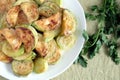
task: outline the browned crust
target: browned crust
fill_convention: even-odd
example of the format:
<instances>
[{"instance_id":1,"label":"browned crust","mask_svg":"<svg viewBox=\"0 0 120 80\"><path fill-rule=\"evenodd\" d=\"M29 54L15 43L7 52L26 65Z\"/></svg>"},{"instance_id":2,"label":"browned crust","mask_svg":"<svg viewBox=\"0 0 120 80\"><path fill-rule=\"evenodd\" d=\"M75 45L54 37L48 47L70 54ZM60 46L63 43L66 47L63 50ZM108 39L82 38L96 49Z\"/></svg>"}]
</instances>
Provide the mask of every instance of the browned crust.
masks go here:
<instances>
[{"instance_id":1,"label":"browned crust","mask_svg":"<svg viewBox=\"0 0 120 80\"><path fill-rule=\"evenodd\" d=\"M20 5L21 6L21 10L23 10L23 11L27 17L27 19L29 22L30 23L38 19L39 15L39 13L38 8L36 4L32 2L25 2Z\"/></svg>"},{"instance_id":2,"label":"browned crust","mask_svg":"<svg viewBox=\"0 0 120 80\"><path fill-rule=\"evenodd\" d=\"M3 39L6 39L13 49L14 50L18 50L19 49L21 45L21 41L17 35L15 34L17 33L14 29L10 28L3 28L5 29L1 29L1 31L0 31L2 35L3 37L4 35Z\"/></svg>"},{"instance_id":3,"label":"browned crust","mask_svg":"<svg viewBox=\"0 0 120 80\"><path fill-rule=\"evenodd\" d=\"M35 42L34 38L35 39L32 32L28 29L23 27L19 27L17 28L16 29L17 35L18 35L20 39L23 43L26 51L27 53L31 52L34 45L34 40Z\"/></svg>"},{"instance_id":4,"label":"browned crust","mask_svg":"<svg viewBox=\"0 0 120 80\"><path fill-rule=\"evenodd\" d=\"M59 50L56 50L55 54L51 57L47 59L49 65L50 64L54 64L60 59L61 55Z\"/></svg>"},{"instance_id":5,"label":"browned crust","mask_svg":"<svg viewBox=\"0 0 120 80\"><path fill-rule=\"evenodd\" d=\"M35 22L44 28L46 32L47 31L54 30L60 27L61 25L61 19L62 15L61 12L59 12L55 14L49 17L50 18L41 19ZM38 25L38 27L39 27L39 26Z\"/></svg>"},{"instance_id":6,"label":"browned crust","mask_svg":"<svg viewBox=\"0 0 120 80\"><path fill-rule=\"evenodd\" d=\"M17 24L17 25L28 24L29 22L28 23L27 17L23 11L21 10L18 15Z\"/></svg>"},{"instance_id":7,"label":"browned crust","mask_svg":"<svg viewBox=\"0 0 120 80\"><path fill-rule=\"evenodd\" d=\"M10 26L15 26L17 22L18 16L18 14L20 10L20 6L18 5L13 7L8 11L8 12L6 16L7 21Z\"/></svg>"},{"instance_id":8,"label":"browned crust","mask_svg":"<svg viewBox=\"0 0 120 80\"><path fill-rule=\"evenodd\" d=\"M0 61L7 63L10 63L12 60L12 58L7 56L8 55L5 55L1 50L0 52Z\"/></svg>"}]
</instances>

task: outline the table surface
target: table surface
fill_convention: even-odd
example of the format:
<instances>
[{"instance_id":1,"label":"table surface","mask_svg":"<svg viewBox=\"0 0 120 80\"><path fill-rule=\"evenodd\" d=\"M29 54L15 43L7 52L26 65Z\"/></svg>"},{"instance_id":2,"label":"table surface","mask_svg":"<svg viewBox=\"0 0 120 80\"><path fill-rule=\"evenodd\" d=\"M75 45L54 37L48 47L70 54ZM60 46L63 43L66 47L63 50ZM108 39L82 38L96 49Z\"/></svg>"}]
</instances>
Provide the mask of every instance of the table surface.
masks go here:
<instances>
[{"instance_id":1,"label":"table surface","mask_svg":"<svg viewBox=\"0 0 120 80\"><path fill-rule=\"evenodd\" d=\"M50 80L120 80L120 65L116 65L111 61L110 57L108 57L105 53L105 49L103 45L99 52L100 53L96 55L93 59L89 60L88 61L88 67L86 68L81 67L79 64L74 64L68 69L63 73L56 77ZM88 10L88 6L89 8L90 6L95 4L99 4L101 3L100 0L79 0L80 3L83 7L85 12L89 11ZM87 32L92 34L93 33L96 31L96 27L97 21L87 21ZM1 77L0 76L0 80L7 80L5 79ZM117 1L120 2L120 0Z\"/></svg>"}]
</instances>

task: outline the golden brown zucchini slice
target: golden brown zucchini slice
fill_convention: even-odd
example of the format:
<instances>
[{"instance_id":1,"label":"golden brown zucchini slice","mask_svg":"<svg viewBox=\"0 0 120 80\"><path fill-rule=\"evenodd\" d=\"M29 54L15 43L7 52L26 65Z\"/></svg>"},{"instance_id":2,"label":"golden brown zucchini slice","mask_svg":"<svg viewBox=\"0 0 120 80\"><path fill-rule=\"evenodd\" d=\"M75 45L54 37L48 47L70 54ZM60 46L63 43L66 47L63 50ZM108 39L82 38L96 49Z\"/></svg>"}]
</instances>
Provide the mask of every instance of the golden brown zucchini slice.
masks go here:
<instances>
[{"instance_id":1,"label":"golden brown zucchini slice","mask_svg":"<svg viewBox=\"0 0 120 80\"><path fill-rule=\"evenodd\" d=\"M13 72L17 75L21 76L25 76L31 73L33 70L34 65L32 60L23 60L21 61L15 60L12 61L12 66Z\"/></svg>"},{"instance_id":2,"label":"golden brown zucchini slice","mask_svg":"<svg viewBox=\"0 0 120 80\"><path fill-rule=\"evenodd\" d=\"M11 62L12 60L12 58L7 56L7 55L4 54L2 50L2 45L4 44L3 40L1 43L0 41L0 61L7 63Z\"/></svg>"},{"instance_id":3,"label":"golden brown zucchini slice","mask_svg":"<svg viewBox=\"0 0 120 80\"><path fill-rule=\"evenodd\" d=\"M18 60L26 60L34 53L30 52L29 53L25 53L17 57L13 57L13 59Z\"/></svg>"},{"instance_id":4,"label":"golden brown zucchini slice","mask_svg":"<svg viewBox=\"0 0 120 80\"><path fill-rule=\"evenodd\" d=\"M60 6L56 3L52 1L48 0L49 1L45 1L42 5L43 6L47 6L53 9L54 13L56 13L60 10Z\"/></svg>"},{"instance_id":5,"label":"golden brown zucchini slice","mask_svg":"<svg viewBox=\"0 0 120 80\"><path fill-rule=\"evenodd\" d=\"M13 50L11 46L10 46L8 42L4 42L3 46L2 47L2 52L6 55L10 57L16 57L21 55L24 54L24 47L22 46L17 50Z\"/></svg>"},{"instance_id":6,"label":"golden brown zucchini slice","mask_svg":"<svg viewBox=\"0 0 120 80\"><path fill-rule=\"evenodd\" d=\"M49 0L47 1L52 1L56 3L60 6L61 5L61 1L63 0Z\"/></svg>"},{"instance_id":7,"label":"golden brown zucchini slice","mask_svg":"<svg viewBox=\"0 0 120 80\"><path fill-rule=\"evenodd\" d=\"M35 73L40 73L45 72L48 68L48 62L43 58L36 58L34 62L34 69L33 69Z\"/></svg>"},{"instance_id":8,"label":"golden brown zucchini slice","mask_svg":"<svg viewBox=\"0 0 120 80\"><path fill-rule=\"evenodd\" d=\"M36 53L32 51L33 52L27 53L25 53L20 56L16 57L13 57L13 59L18 60L31 60L35 59L36 55Z\"/></svg>"},{"instance_id":9,"label":"golden brown zucchini slice","mask_svg":"<svg viewBox=\"0 0 120 80\"><path fill-rule=\"evenodd\" d=\"M25 2L35 2L32 0L18 0L13 4L14 6L19 5Z\"/></svg>"},{"instance_id":10,"label":"golden brown zucchini slice","mask_svg":"<svg viewBox=\"0 0 120 80\"><path fill-rule=\"evenodd\" d=\"M5 55L0 49L0 61L7 63L10 63L12 60L12 58L7 56L8 55Z\"/></svg>"},{"instance_id":11,"label":"golden brown zucchini slice","mask_svg":"<svg viewBox=\"0 0 120 80\"><path fill-rule=\"evenodd\" d=\"M29 22L30 23L38 19L39 15L38 7L35 3L31 2L25 2L20 5L20 6L23 11L27 17L27 18Z\"/></svg>"},{"instance_id":12,"label":"golden brown zucchini slice","mask_svg":"<svg viewBox=\"0 0 120 80\"><path fill-rule=\"evenodd\" d=\"M60 51L57 44L55 40L54 39L48 42L47 43L47 51L48 49L47 54L44 58L48 61L49 64L53 64L57 62L60 58L61 54L60 56Z\"/></svg>"},{"instance_id":13,"label":"golden brown zucchini slice","mask_svg":"<svg viewBox=\"0 0 120 80\"><path fill-rule=\"evenodd\" d=\"M16 36L17 32L13 29L11 28L5 28L1 29L1 34L3 35L10 45L11 47L12 45L13 50L18 50L20 47L22 43L17 35Z\"/></svg>"},{"instance_id":14,"label":"golden brown zucchini slice","mask_svg":"<svg viewBox=\"0 0 120 80\"><path fill-rule=\"evenodd\" d=\"M61 12L59 12L53 15L48 18L42 19L39 20L34 22L32 25L38 30L43 32L46 31L54 30L60 27L61 25L61 19L62 15Z\"/></svg>"},{"instance_id":15,"label":"golden brown zucchini slice","mask_svg":"<svg viewBox=\"0 0 120 80\"><path fill-rule=\"evenodd\" d=\"M35 49L40 56L43 57L47 55L47 46L43 39L43 35L41 34L37 35L39 36L38 42L35 48Z\"/></svg>"},{"instance_id":16,"label":"golden brown zucchini slice","mask_svg":"<svg viewBox=\"0 0 120 80\"><path fill-rule=\"evenodd\" d=\"M42 6L40 7L39 8L39 15L43 17L49 17L55 13L55 11L51 8L47 6Z\"/></svg>"},{"instance_id":17,"label":"golden brown zucchini slice","mask_svg":"<svg viewBox=\"0 0 120 80\"><path fill-rule=\"evenodd\" d=\"M44 38L39 38L38 44L37 45L35 49L37 52L41 57L45 57L46 59L50 57L55 54L55 53L58 48L58 47L54 39L48 42L44 42L43 39ZM41 41L41 39L42 39L42 40Z\"/></svg>"},{"instance_id":18,"label":"golden brown zucchini slice","mask_svg":"<svg viewBox=\"0 0 120 80\"><path fill-rule=\"evenodd\" d=\"M60 26L60 28L50 31L46 31L43 33L43 37L45 42L48 42L53 39L57 36L58 36L59 32L60 34L61 28Z\"/></svg>"},{"instance_id":19,"label":"golden brown zucchini slice","mask_svg":"<svg viewBox=\"0 0 120 80\"><path fill-rule=\"evenodd\" d=\"M47 55L45 57L46 59L52 57L55 53L58 48L58 46L55 40L54 39L48 42L47 43Z\"/></svg>"},{"instance_id":20,"label":"golden brown zucchini slice","mask_svg":"<svg viewBox=\"0 0 120 80\"><path fill-rule=\"evenodd\" d=\"M38 40L38 33L33 26L28 25L24 24L25 25L15 26L17 27L21 27L26 28L31 31L34 37L34 43L33 50L37 44Z\"/></svg>"},{"instance_id":21,"label":"golden brown zucchini slice","mask_svg":"<svg viewBox=\"0 0 120 80\"><path fill-rule=\"evenodd\" d=\"M38 33L34 28L33 26L28 26L27 29L28 27L29 31L30 29L33 34L34 38L34 43L35 41L33 48L34 49L38 42Z\"/></svg>"},{"instance_id":22,"label":"golden brown zucchini slice","mask_svg":"<svg viewBox=\"0 0 120 80\"><path fill-rule=\"evenodd\" d=\"M32 51L34 46L35 46L35 38L32 32L32 31L27 28L23 27L18 27L16 28L17 34L22 42L23 42L25 49L26 53L28 53Z\"/></svg>"},{"instance_id":23,"label":"golden brown zucchini slice","mask_svg":"<svg viewBox=\"0 0 120 80\"><path fill-rule=\"evenodd\" d=\"M59 50L56 50L55 54L52 56L48 58L46 58L48 62L48 64L54 64L59 61L59 60L61 56L61 54Z\"/></svg>"},{"instance_id":24,"label":"golden brown zucchini slice","mask_svg":"<svg viewBox=\"0 0 120 80\"><path fill-rule=\"evenodd\" d=\"M45 1L47 0L35 0L35 2L39 5L40 5Z\"/></svg>"},{"instance_id":25,"label":"golden brown zucchini slice","mask_svg":"<svg viewBox=\"0 0 120 80\"><path fill-rule=\"evenodd\" d=\"M18 5L13 7L8 11L8 12L6 16L7 22L8 22L10 26L15 26L17 22L18 16L18 14L20 10L20 6Z\"/></svg>"},{"instance_id":26,"label":"golden brown zucchini slice","mask_svg":"<svg viewBox=\"0 0 120 80\"><path fill-rule=\"evenodd\" d=\"M76 39L74 34L73 34L66 36L62 35L58 36L56 42L57 40L57 43L61 49L66 49L72 47L75 43Z\"/></svg>"},{"instance_id":27,"label":"golden brown zucchini slice","mask_svg":"<svg viewBox=\"0 0 120 80\"><path fill-rule=\"evenodd\" d=\"M66 36L73 33L74 31L75 33L76 25L76 21L75 17L69 10L65 9L64 8L63 13L62 26L62 32L61 33L62 35L66 35Z\"/></svg>"}]
</instances>

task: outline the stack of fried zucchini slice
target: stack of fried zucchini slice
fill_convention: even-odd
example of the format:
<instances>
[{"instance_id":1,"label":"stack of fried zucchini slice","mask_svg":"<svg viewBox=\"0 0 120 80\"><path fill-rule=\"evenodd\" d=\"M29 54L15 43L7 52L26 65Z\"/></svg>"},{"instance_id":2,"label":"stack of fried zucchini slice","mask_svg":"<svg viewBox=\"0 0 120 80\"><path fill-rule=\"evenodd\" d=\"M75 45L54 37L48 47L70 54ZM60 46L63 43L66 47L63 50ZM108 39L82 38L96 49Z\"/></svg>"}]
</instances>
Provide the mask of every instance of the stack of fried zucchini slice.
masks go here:
<instances>
[{"instance_id":1,"label":"stack of fried zucchini slice","mask_svg":"<svg viewBox=\"0 0 120 80\"><path fill-rule=\"evenodd\" d=\"M6 21L7 27L3 25L3 28L0 29L0 61L8 63L11 62L13 71L16 75L23 76L25 76L29 74L33 71L36 73L41 73L47 70L48 66L49 65L56 64L54 63L58 62L61 56L61 50L65 50L65 49L70 47L74 44L76 39L74 34L76 27L76 21L74 15L67 9L61 8L60 5L60 0L17 0L16 3L14 3L12 8L9 10L8 11L6 15Z\"/></svg>"}]
</instances>

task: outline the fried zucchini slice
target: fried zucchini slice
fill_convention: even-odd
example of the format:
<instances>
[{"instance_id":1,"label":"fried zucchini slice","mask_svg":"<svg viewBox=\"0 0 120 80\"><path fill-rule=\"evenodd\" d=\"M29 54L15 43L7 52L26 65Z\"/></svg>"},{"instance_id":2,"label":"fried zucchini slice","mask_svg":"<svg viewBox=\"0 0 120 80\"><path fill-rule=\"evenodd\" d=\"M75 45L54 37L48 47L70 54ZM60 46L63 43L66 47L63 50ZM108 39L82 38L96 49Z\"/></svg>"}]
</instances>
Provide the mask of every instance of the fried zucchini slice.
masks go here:
<instances>
[{"instance_id":1,"label":"fried zucchini slice","mask_svg":"<svg viewBox=\"0 0 120 80\"><path fill-rule=\"evenodd\" d=\"M35 2L39 5L40 5L47 1L51 1L57 3L59 6L61 4L61 0L35 0Z\"/></svg>"},{"instance_id":2,"label":"fried zucchini slice","mask_svg":"<svg viewBox=\"0 0 120 80\"><path fill-rule=\"evenodd\" d=\"M56 3L52 1L50 1L50 0L45 2L41 5L43 6L47 6L53 9L53 10L56 14L60 9L60 6Z\"/></svg>"},{"instance_id":3,"label":"fried zucchini slice","mask_svg":"<svg viewBox=\"0 0 120 80\"><path fill-rule=\"evenodd\" d=\"M35 48L36 52L42 57L45 57L47 54L47 43L45 43L43 39L43 35L41 34L37 35L39 36L38 42Z\"/></svg>"},{"instance_id":4,"label":"fried zucchini slice","mask_svg":"<svg viewBox=\"0 0 120 80\"><path fill-rule=\"evenodd\" d=\"M48 17L53 16L51 15L58 13L56 12L60 11L60 9L59 5L56 4L56 3L49 1L45 1L39 8L39 12L40 16Z\"/></svg>"},{"instance_id":5,"label":"fried zucchini slice","mask_svg":"<svg viewBox=\"0 0 120 80\"><path fill-rule=\"evenodd\" d=\"M48 42L44 42L43 39L44 38L39 38L38 44L37 45L35 49L40 56L43 57L48 58L55 54L55 52L58 47L54 39Z\"/></svg>"},{"instance_id":6,"label":"fried zucchini slice","mask_svg":"<svg viewBox=\"0 0 120 80\"><path fill-rule=\"evenodd\" d=\"M73 34L66 36L61 36L63 35L58 36L56 40L57 42L57 43L61 49L66 49L72 47L75 43L76 39L74 34Z\"/></svg>"},{"instance_id":7,"label":"fried zucchini slice","mask_svg":"<svg viewBox=\"0 0 120 80\"><path fill-rule=\"evenodd\" d=\"M7 21L10 26L15 26L17 22L18 14L20 10L20 6L18 5L13 7L7 12L7 13L6 17Z\"/></svg>"},{"instance_id":8,"label":"fried zucchini slice","mask_svg":"<svg viewBox=\"0 0 120 80\"><path fill-rule=\"evenodd\" d=\"M32 0L18 0L13 4L14 6L19 5L25 2L35 2Z\"/></svg>"},{"instance_id":9,"label":"fried zucchini slice","mask_svg":"<svg viewBox=\"0 0 120 80\"><path fill-rule=\"evenodd\" d=\"M32 52L28 53L25 53L17 57L13 57L13 59L18 60L26 60L32 56L30 55L34 55L33 54Z\"/></svg>"},{"instance_id":10,"label":"fried zucchini slice","mask_svg":"<svg viewBox=\"0 0 120 80\"><path fill-rule=\"evenodd\" d=\"M8 55L5 55L0 49L0 61L4 62L5 63L10 63L12 60L12 58L7 56Z\"/></svg>"},{"instance_id":11,"label":"fried zucchini slice","mask_svg":"<svg viewBox=\"0 0 120 80\"><path fill-rule=\"evenodd\" d=\"M49 57L53 56L58 48L56 41L54 39L48 42L47 43L48 52L46 56L45 57L45 58L49 58Z\"/></svg>"},{"instance_id":12,"label":"fried zucchini slice","mask_svg":"<svg viewBox=\"0 0 120 80\"><path fill-rule=\"evenodd\" d=\"M61 29L59 27L58 29L50 31L47 31L43 33L43 37L45 42L48 42L53 39L57 36L58 36L59 32L60 34Z\"/></svg>"},{"instance_id":13,"label":"fried zucchini slice","mask_svg":"<svg viewBox=\"0 0 120 80\"><path fill-rule=\"evenodd\" d=\"M40 5L45 1L47 0L35 0L35 2L39 5Z\"/></svg>"},{"instance_id":14,"label":"fried zucchini slice","mask_svg":"<svg viewBox=\"0 0 120 80\"><path fill-rule=\"evenodd\" d=\"M16 28L17 34L24 45L26 53L28 53L32 51L34 46L35 46L35 38L32 32L32 31L27 28L23 27L18 27Z\"/></svg>"},{"instance_id":15,"label":"fried zucchini slice","mask_svg":"<svg viewBox=\"0 0 120 80\"><path fill-rule=\"evenodd\" d=\"M64 8L63 13L62 26L61 36L62 35L66 35L66 36L71 34L75 32L76 28L76 21L75 17L69 10L65 9Z\"/></svg>"},{"instance_id":16,"label":"fried zucchini slice","mask_svg":"<svg viewBox=\"0 0 120 80\"><path fill-rule=\"evenodd\" d=\"M13 71L16 75L23 76L27 76L29 74L33 71L34 64L32 60L24 60L20 61L16 60L13 60L12 63L12 67Z\"/></svg>"},{"instance_id":17,"label":"fried zucchini slice","mask_svg":"<svg viewBox=\"0 0 120 80\"><path fill-rule=\"evenodd\" d=\"M56 50L55 54L51 57L47 58L48 64L54 64L58 62L61 56L61 54L59 50Z\"/></svg>"},{"instance_id":18,"label":"fried zucchini slice","mask_svg":"<svg viewBox=\"0 0 120 80\"><path fill-rule=\"evenodd\" d=\"M35 3L31 2L25 2L20 5L20 6L23 11L27 17L27 19L29 22L30 23L38 19L39 15L38 7Z\"/></svg>"},{"instance_id":19,"label":"fried zucchini slice","mask_svg":"<svg viewBox=\"0 0 120 80\"><path fill-rule=\"evenodd\" d=\"M61 5L61 1L63 0L49 0L47 1L52 1L56 3L60 6Z\"/></svg>"},{"instance_id":20,"label":"fried zucchini slice","mask_svg":"<svg viewBox=\"0 0 120 80\"><path fill-rule=\"evenodd\" d=\"M32 27L34 26L28 26L27 29L28 27L29 31L30 29L33 34L35 39L34 40L35 44L34 42L33 50L35 48L38 42L38 32Z\"/></svg>"},{"instance_id":21,"label":"fried zucchini slice","mask_svg":"<svg viewBox=\"0 0 120 80\"><path fill-rule=\"evenodd\" d=\"M2 52L2 45L4 44L3 40L1 43L0 41L0 61L7 63L11 62L13 60L11 59L13 58L9 57Z\"/></svg>"},{"instance_id":22,"label":"fried zucchini slice","mask_svg":"<svg viewBox=\"0 0 120 80\"><path fill-rule=\"evenodd\" d=\"M10 28L3 28L2 30L1 28L1 33L5 38L8 42L12 48L14 50L18 50L20 47L22 43L17 35L16 36L17 33L14 29Z\"/></svg>"},{"instance_id":23,"label":"fried zucchini slice","mask_svg":"<svg viewBox=\"0 0 120 80\"><path fill-rule=\"evenodd\" d=\"M35 59L36 55L36 53L32 51L33 52L27 53L25 53L20 56L16 57L13 57L13 59L18 60L31 60Z\"/></svg>"},{"instance_id":24,"label":"fried zucchini slice","mask_svg":"<svg viewBox=\"0 0 120 80\"><path fill-rule=\"evenodd\" d=\"M47 59L51 57L55 54L56 50L58 50L58 46L55 40L53 38L51 41L47 42L47 55L43 58Z\"/></svg>"},{"instance_id":25,"label":"fried zucchini slice","mask_svg":"<svg viewBox=\"0 0 120 80\"><path fill-rule=\"evenodd\" d=\"M54 64L59 60L61 55L60 52L59 48L55 40L54 39L48 42L47 43L47 54L44 58L48 61L48 64Z\"/></svg>"},{"instance_id":26,"label":"fried zucchini slice","mask_svg":"<svg viewBox=\"0 0 120 80\"><path fill-rule=\"evenodd\" d=\"M19 25L22 27L29 29L32 33L34 37L34 44L33 49L34 49L38 42L38 33L33 26L28 25L24 24L26 25ZM18 25L17 27L19 27Z\"/></svg>"},{"instance_id":27,"label":"fried zucchini slice","mask_svg":"<svg viewBox=\"0 0 120 80\"><path fill-rule=\"evenodd\" d=\"M43 58L36 58L34 62L34 69L33 69L35 73L40 73L45 72L48 68L48 62Z\"/></svg>"},{"instance_id":28,"label":"fried zucchini slice","mask_svg":"<svg viewBox=\"0 0 120 80\"><path fill-rule=\"evenodd\" d=\"M10 46L8 42L4 42L3 46L2 47L2 52L4 52L4 54L10 57L16 57L21 55L24 54L24 47L22 46L17 50L13 50L11 46Z\"/></svg>"},{"instance_id":29,"label":"fried zucchini slice","mask_svg":"<svg viewBox=\"0 0 120 80\"><path fill-rule=\"evenodd\" d=\"M39 15L43 17L47 17L45 18L49 17L55 13L55 11L51 8L47 6L42 6L40 7L39 8Z\"/></svg>"},{"instance_id":30,"label":"fried zucchini slice","mask_svg":"<svg viewBox=\"0 0 120 80\"><path fill-rule=\"evenodd\" d=\"M46 31L54 30L60 27L61 25L61 19L62 15L61 12L59 12L53 15L48 18L42 19L39 20L34 22L32 25L38 30L43 32Z\"/></svg>"}]
</instances>

